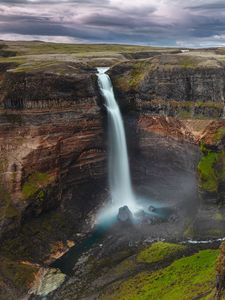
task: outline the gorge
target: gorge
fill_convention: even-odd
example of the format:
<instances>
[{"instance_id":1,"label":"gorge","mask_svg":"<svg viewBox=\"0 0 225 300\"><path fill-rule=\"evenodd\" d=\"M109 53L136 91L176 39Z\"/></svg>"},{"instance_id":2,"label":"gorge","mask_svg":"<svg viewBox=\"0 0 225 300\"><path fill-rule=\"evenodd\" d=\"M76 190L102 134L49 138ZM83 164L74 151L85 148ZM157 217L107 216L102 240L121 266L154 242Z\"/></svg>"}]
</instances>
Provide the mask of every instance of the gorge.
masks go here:
<instances>
[{"instance_id":1,"label":"gorge","mask_svg":"<svg viewBox=\"0 0 225 300\"><path fill-rule=\"evenodd\" d=\"M0 275L0 299L88 299L136 299L141 299L158 299L157 291L169 299L173 296L170 286L177 286L177 295L174 299L202 299L214 292L215 262L218 253L219 239L225 236L225 211L224 206L225 184L225 137L224 104L225 82L224 49L191 50L186 54L177 49L163 49L150 47L136 48L125 46L67 46L28 42L3 43L3 51L11 51L9 57L0 57L0 209L1 258ZM117 210L124 205L133 206L134 197L152 206L151 219L142 212L141 222L134 224L123 224L116 222L96 234L96 219L102 207L106 207L109 200L118 201ZM124 122L124 133L119 122L120 135L119 148L113 133L111 120L106 121L112 105L119 116L109 77L100 69L96 77L96 67L110 66L108 71ZM76 252L77 258L70 262L70 275L56 267L60 260L70 257L72 251ZM187 244L188 240L213 240L210 244ZM110 144L113 152L119 160L107 160ZM126 147L129 154L132 188L129 178L129 170ZM188 285L179 264L185 265ZM166 280L157 288L157 277ZM107 179L108 165L111 173L110 185ZM176 273L179 279L170 277L171 272ZM179 290L181 284L184 290Z\"/></svg>"}]
</instances>

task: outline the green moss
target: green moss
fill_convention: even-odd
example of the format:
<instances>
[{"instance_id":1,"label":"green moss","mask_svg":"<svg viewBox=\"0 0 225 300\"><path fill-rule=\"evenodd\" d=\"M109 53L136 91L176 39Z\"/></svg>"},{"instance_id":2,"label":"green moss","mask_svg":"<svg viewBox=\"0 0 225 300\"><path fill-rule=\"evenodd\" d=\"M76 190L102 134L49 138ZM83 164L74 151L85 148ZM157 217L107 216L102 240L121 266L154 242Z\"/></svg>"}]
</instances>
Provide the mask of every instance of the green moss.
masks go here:
<instances>
[{"instance_id":1,"label":"green moss","mask_svg":"<svg viewBox=\"0 0 225 300\"><path fill-rule=\"evenodd\" d=\"M130 67L130 71L126 73L122 76L120 75L115 78L115 86L123 91L136 90L144 79L146 75L153 71L157 66L157 64L155 64L150 60L139 60L135 62L134 61Z\"/></svg>"},{"instance_id":2,"label":"green moss","mask_svg":"<svg viewBox=\"0 0 225 300\"><path fill-rule=\"evenodd\" d=\"M185 250L186 248L186 246L176 244L161 242L157 242L148 247L143 250L138 254L137 259L138 262L151 263L155 263L165 259L166 258L177 253Z\"/></svg>"},{"instance_id":3,"label":"green moss","mask_svg":"<svg viewBox=\"0 0 225 300\"><path fill-rule=\"evenodd\" d=\"M31 198L29 197L33 196L40 190L38 197L40 197L42 200L44 197L44 191L42 190L41 189L45 187L52 181L52 177L49 174L45 173L37 172L29 176L28 181L23 185L22 190L23 198L26 199Z\"/></svg>"},{"instance_id":4,"label":"green moss","mask_svg":"<svg viewBox=\"0 0 225 300\"><path fill-rule=\"evenodd\" d=\"M201 152L205 155L207 155L208 151L208 150L204 142L202 140L200 143L200 148Z\"/></svg>"},{"instance_id":5,"label":"green moss","mask_svg":"<svg viewBox=\"0 0 225 300\"><path fill-rule=\"evenodd\" d=\"M218 211L215 213L215 217L214 217L216 221L220 222L223 221L223 216L222 212Z\"/></svg>"},{"instance_id":6,"label":"green moss","mask_svg":"<svg viewBox=\"0 0 225 300\"><path fill-rule=\"evenodd\" d=\"M207 155L203 156L198 166L198 170L200 174L201 182L201 188L209 192L217 192L218 188L218 182L214 167L218 160L219 154L215 152L208 152Z\"/></svg>"},{"instance_id":7,"label":"green moss","mask_svg":"<svg viewBox=\"0 0 225 300\"><path fill-rule=\"evenodd\" d=\"M225 127L220 127L216 132L214 136L214 142L216 143L222 140L225 136Z\"/></svg>"},{"instance_id":8,"label":"green moss","mask_svg":"<svg viewBox=\"0 0 225 300\"><path fill-rule=\"evenodd\" d=\"M218 192L219 185L224 182L225 182L225 155L224 151L215 152L211 150L208 149L204 143L201 143L200 147L203 154L203 156L200 161L198 166L198 170L200 177L200 188L205 191L213 193Z\"/></svg>"},{"instance_id":9,"label":"green moss","mask_svg":"<svg viewBox=\"0 0 225 300\"><path fill-rule=\"evenodd\" d=\"M167 300L190 300L198 297L204 294L210 293L215 283L215 264L219 251L217 250L204 250L189 257L182 258L174 262L169 266L163 269L153 272L143 272L121 284L118 291L111 292L111 294L105 295L100 299L135 300L154 300L158 299Z\"/></svg>"},{"instance_id":10,"label":"green moss","mask_svg":"<svg viewBox=\"0 0 225 300\"><path fill-rule=\"evenodd\" d=\"M138 87L138 86L144 78L147 70L151 67L151 64L147 61L141 61L134 64L133 69L130 75L129 82L129 86L134 89Z\"/></svg>"}]
</instances>

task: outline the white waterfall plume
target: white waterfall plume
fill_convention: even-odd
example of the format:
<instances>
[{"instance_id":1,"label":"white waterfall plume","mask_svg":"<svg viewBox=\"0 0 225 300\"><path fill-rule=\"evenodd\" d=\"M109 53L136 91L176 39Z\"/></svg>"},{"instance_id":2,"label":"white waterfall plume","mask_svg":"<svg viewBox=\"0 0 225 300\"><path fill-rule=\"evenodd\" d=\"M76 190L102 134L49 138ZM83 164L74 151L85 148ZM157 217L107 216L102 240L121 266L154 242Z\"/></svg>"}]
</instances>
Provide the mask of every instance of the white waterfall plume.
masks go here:
<instances>
[{"instance_id":1,"label":"white waterfall plume","mask_svg":"<svg viewBox=\"0 0 225 300\"><path fill-rule=\"evenodd\" d=\"M112 84L110 78L105 72L110 68L97 68L98 72L97 74L99 86L102 94L105 100L105 104L107 109L108 115L108 125L109 147L109 178L110 190L112 201L113 207L118 210L121 207L127 205L131 211L136 210L135 197L132 189L128 156L125 132L122 118L120 110L115 98Z\"/></svg>"}]
</instances>

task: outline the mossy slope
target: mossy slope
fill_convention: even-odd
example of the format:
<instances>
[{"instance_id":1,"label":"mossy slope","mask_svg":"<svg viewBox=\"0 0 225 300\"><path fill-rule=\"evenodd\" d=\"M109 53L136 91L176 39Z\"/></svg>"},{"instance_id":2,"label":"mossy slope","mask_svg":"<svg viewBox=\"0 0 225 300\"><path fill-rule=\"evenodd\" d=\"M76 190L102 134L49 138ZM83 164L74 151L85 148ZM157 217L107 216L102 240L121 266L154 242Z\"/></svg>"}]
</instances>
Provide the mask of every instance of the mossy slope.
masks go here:
<instances>
[{"instance_id":1,"label":"mossy slope","mask_svg":"<svg viewBox=\"0 0 225 300\"><path fill-rule=\"evenodd\" d=\"M218 250L203 250L189 257L182 258L174 262L169 266L163 269L152 272L142 272L126 281L122 282L118 289L116 289L108 294L102 295L101 299L108 300L114 299L121 300L153 300L157 299L168 300L186 300L193 299L211 292L214 284L215 272L215 262L218 255Z\"/></svg>"},{"instance_id":2,"label":"mossy slope","mask_svg":"<svg viewBox=\"0 0 225 300\"><path fill-rule=\"evenodd\" d=\"M224 200L224 196L225 192L224 190L225 182L225 150L223 141L225 136L225 126L219 126L212 132L209 131L209 133L201 142L200 149L201 147L202 157L199 163L198 168L200 182L199 183L200 189L204 192L208 193L215 194L220 202Z\"/></svg>"},{"instance_id":3,"label":"mossy slope","mask_svg":"<svg viewBox=\"0 0 225 300\"><path fill-rule=\"evenodd\" d=\"M161 242L157 242L148 247L143 250L138 254L137 259L138 262L149 263L155 263L165 259L170 256L173 255L174 255L185 250L186 248L186 246L182 245L169 243Z\"/></svg>"},{"instance_id":4,"label":"mossy slope","mask_svg":"<svg viewBox=\"0 0 225 300\"><path fill-rule=\"evenodd\" d=\"M44 193L43 188L50 184L53 180L54 178L48 174L46 173L36 172L29 176L28 180L24 184L22 188L22 192L24 200L25 199L27 199L33 196L39 191L39 195L38 193L39 198L44 198Z\"/></svg>"}]
</instances>

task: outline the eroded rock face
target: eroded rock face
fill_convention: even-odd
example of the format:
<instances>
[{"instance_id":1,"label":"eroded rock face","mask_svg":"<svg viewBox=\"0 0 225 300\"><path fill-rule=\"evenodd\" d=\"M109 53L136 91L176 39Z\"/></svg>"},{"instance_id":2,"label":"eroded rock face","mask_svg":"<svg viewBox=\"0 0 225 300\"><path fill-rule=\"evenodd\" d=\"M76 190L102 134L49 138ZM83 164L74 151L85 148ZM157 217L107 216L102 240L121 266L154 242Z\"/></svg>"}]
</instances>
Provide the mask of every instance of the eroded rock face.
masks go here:
<instances>
[{"instance_id":1,"label":"eroded rock face","mask_svg":"<svg viewBox=\"0 0 225 300\"><path fill-rule=\"evenodd\" d=\"M98 97L95 75L90 71L88 72L76 65L68 67L68 72L63 75L55 70L51 73L50 71L36 72L11 72L12 64L1 64L0 71L0 100L2 108L0 122L1 144L0 148L1 200L0 232L9 231L31 216L38 216L43 212L58 206L66 199L74 199L76 192L76 186L96 178L104 177L105 169L104 165L105 153L105 146L103 140L103 130L102 115L100 111L100 107L97 103Z\"/></svg>"},{"instance_id":2,"label":"eroded rock face","mask_svg":"<svg viewBox=\"0 0 225 300\"><path fill-rule=\"evenodd\" d=\"M199 148L193 135L182 122L174 119L161 116L141 115L137 117L133 117L132 121L125 117L125 123L127 126L127 131L130 154L131 173L138 193L143 194L154 201L163 200L169 203L176 203L182 206L182 201L192 202L196 204L197 188L198 183L196 176L196 170L199 159Z\"/></svg>"},{"instance_id":3,"label":"eroded rock face","mask_svg":"<svg viewBox=\"0 0 225 300\"><path fill-rule=\"evenodd\" d=\"M82 103L83 105L86 103L88 104L91 100L95 100L98 95L98 90L96 87L96 83L94 71L84 71L81 66L72 65L70 70L63 75L54 70L54 72L47 71L37 72L33 71L28 73L24 72L4 72L6 67L10 67L6 65L1 74L0 101L2 105L5 109L51 109L55 108L62 109L70 109L75 107L77 112L77 104Z\"/></svg>"},{"instance_id":4,"label":"eroded rock face","mask_svg":"<svg viewBox=\"0 0 225 300\"><path fill-rule=\"evenodd\" d=\"M76 101L76 105L69 108L69 106L58 108L53 105L50 111L45 106L33 106L29 110L24 107L19 110L9 109L0 111L0 237L2 242L1 253L2 257L9 257L14 261L23 260L40 264L39 267L43 266L44 261L47 265L66 252L74 243L73 241L77 239L76 234L82 227L91 212L105 199L98 197L106 185L106 161L104 127L103 117L95 96L84 100ZM9 286L6 279L0 279L0 285L4 283L4 289L13 290L13 286ZM29 289L24 286L21 290Z\"/></svg>"},{"instance_id":5,"label":"eroded rock face","mask_svg":"<svg viewBox=\"0 0 225 300\"><path fill-rule=\"evenodd\" d=\"M225 84L224 75L225 69L223 65L215 59L206 59L198 57L179 55L159 55L159 56L144 60L134 61L130 61L118 64L110 71L114 87L119 99L121 107L128 108L132 110L145 111L152 114L165 114L171 116L184 117L182 116L196 117L206 116L213 117L222 117L223 113L224 93Z\"/></svg>"}]
</instances>

